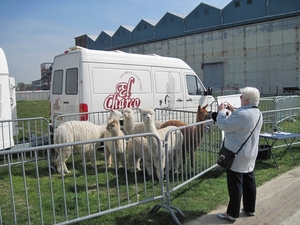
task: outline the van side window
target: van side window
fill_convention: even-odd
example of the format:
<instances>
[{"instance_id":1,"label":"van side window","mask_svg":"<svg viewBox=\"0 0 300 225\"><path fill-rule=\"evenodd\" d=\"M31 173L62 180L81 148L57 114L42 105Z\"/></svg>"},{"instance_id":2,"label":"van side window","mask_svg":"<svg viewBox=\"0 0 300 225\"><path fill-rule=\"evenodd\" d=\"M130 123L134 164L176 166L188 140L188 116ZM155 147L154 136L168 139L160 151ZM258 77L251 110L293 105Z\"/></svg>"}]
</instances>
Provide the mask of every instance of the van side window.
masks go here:
<instances>
[{"instance_id":1,"label":"van side window","mask_svg":"<svg viewBox=\"0 0 300 225\"><path fill-rule=\"evenodd\" d=\"M188 94L191 95L200 95L204 94L205 90L203 86L200 82L198 78L196 76L192 75L188 75L187 74L186 79Z\"/></svg>"},{"instance_id":2,"label":"van side window","mask_svg":"<svg viewBox=\"0 0 300 225\"><path fill-rule=\"evenodd\" d=\"M56 95L60 95L62 94L63 80L63 70L56 70L55 72L54 70L53 76L52 93L52 94Z\"/></svg>"},{"instance_id":3,"label":"van side window","mask_svg":"<svg viewBox=\"0 0 300 225\"><path fill-rule=\"evenodd\" d=\"M78 69L76 68L70 68L72 69L67 69L66 73L66 77L65 92L68 95L76 95L78 92Z\"/></svg>"}]
</instances>

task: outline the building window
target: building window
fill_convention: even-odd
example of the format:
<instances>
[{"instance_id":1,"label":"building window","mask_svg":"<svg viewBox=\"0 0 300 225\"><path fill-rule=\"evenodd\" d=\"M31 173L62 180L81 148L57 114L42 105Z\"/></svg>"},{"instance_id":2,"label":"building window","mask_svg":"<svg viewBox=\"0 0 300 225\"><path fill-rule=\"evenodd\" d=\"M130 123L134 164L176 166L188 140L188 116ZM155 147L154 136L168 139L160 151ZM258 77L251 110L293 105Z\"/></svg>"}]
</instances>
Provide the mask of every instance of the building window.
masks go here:
<instances>
[{"instance_id":1,"label":"building window","mask_svg":"<svg viewBox=\"0 0 300 225\"><path fill-rule=\"evenodd\" d=\"M240 1L235 1L234 3L235 7L239 7L240 5Z\"/></svg>"},{"instance_id":2,"label":"building window","mask_svg":"<svg viewBox=\"0 0 300 225\"><path fill-rule=\"evenodd\" d=\"M163 25L166 25L166 19L163 19L162 22Z\"/></svg>"},{"instance_id":3,"label":"building window","mask_svg":"<svg viewBox=\"0 0 300 225\"><path fill-rule=\"evenodd\" d=\"M147 29L147 24L144 24L143 28L146 29Z\"/></svg>"},{"instance_id":4,"label":"building window","mask_svg":"<svg viewBox=\"0 0 300 225\"><path fill-rule=\"evenodd\" d=\"M141 30L141 26L137 26L137 30L140 31Z\"/></svg>"},{"instance_id":5,"label":"building window","mask_svg":"<svg viewBox=\"0 0 300 225\"><path fill-rule=\"evenodd\" d=\"M170 23L173 23L174 21L174 17L170 17L169 19Z\"/></svg>"},{"instance_id":6,"label":"building window","mask_svg":"<svg viewBox=\"0 0 300 225\"><path fill-rule=\"evenodd\" d=\"M205 8L204 11L204 15L208 15L209 13L209 8Z\"/></svg>"},{"instance_id":7,"label":"building window","mask_svg":"<svg viewBox=\"0 0 300 225\"><path fill-rule=\"evenodd\" d=\"M197 9L194 13L194 17L199 17L199 11Z\"/></svg>"},{"instance_id":8,"label":"building window","mask_svg":"<svg viewBox=\"0 0 300 225\"><path fill-rule=\"evenodd\" d=\"M252 4L252 0L247 0L247 2L248 6L250 4Z\"/></svg>"}]
</instances>

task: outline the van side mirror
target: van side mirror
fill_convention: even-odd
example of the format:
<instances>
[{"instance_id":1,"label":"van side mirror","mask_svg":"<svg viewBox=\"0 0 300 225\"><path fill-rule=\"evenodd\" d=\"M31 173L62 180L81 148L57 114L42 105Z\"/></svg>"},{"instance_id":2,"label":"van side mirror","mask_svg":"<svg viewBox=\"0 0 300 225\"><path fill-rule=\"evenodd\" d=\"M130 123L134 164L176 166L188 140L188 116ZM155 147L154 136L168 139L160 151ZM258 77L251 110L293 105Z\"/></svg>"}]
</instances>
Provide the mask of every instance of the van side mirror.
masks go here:
<instances>
[{"instance_id":1,"label":"van side mirror","mask_svg":"<svg viewBox=\"0 0 300 225\"><path fill-rule=\"evenodd\" d=\"M206 90L205 95L212 95L212 87L208 87L207 92Z\"/></svg>"}]
</instances>

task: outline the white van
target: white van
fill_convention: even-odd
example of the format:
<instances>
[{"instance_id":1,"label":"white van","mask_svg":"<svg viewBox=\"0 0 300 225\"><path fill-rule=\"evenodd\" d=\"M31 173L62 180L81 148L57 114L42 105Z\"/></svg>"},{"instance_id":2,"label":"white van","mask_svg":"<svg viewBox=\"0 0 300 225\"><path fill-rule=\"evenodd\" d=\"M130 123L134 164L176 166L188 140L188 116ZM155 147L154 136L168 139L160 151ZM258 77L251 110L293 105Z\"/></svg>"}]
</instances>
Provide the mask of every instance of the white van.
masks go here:
<instances>
[{"instance_id":1,"label":"white van","mask_svg":"<svg viewBox=\"0 0 300 225\"><path fill-rule=\"evenodd\" d=\"M8 149L14 146L13 134L18 131L13 129L11 122L2 122L4 121L12 119L12 114L13 116L14 112L16 117L16 102L15 95L13 96L15 92L15 82L14 78L9 77L9 73L8 66L5 54L2 48L0 48L0 150Z\"/></svg>"},{"instance_id":2,"label":"white van","mask_svg":"<svg viewBox=\"0 0 300 225\"><path fill-rule=\"evenodd\" d=\"M50 96L51 106L51 120L60 115L65 114L84 112L98 112L113 109L122 109L127 107L134 108L140 107L141 108L147 107L189 110L197 111L198 105L203 105L210 104L215 101L210 91L206 89L195 72L183 61L177 58L164 57L156 55L144 55L127 53L120 51L109 51L91 50L80 47L74 47L62 54L55 56L53 64ZM81 117L82 120L87 120L87 117Z\"/></svg>"}]
</instances>

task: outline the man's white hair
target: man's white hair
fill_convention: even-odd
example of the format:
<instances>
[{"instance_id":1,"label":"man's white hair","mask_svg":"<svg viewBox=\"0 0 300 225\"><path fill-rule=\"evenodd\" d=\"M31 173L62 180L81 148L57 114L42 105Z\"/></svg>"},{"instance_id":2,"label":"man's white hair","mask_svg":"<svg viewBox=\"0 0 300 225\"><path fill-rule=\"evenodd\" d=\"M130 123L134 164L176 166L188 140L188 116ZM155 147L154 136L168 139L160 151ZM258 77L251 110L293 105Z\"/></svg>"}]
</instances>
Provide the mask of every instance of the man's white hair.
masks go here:
<instances>
[{"instance_id":1,"label":"man's white hair","mask_svg":"<svg viewBox=\"0 0 300 225\"><path fill-rule=\"evenodd\" d=\"M248 99L249 99L249 104L254 104L252 105L258 106L260 98L260 93L258 89L254 87L243 87L245 88L241 88L240 91L242 95L243 98Z\"/></svg>"}]
</instances>

